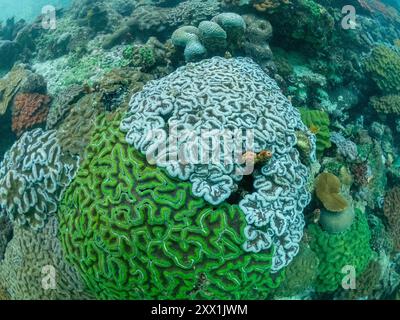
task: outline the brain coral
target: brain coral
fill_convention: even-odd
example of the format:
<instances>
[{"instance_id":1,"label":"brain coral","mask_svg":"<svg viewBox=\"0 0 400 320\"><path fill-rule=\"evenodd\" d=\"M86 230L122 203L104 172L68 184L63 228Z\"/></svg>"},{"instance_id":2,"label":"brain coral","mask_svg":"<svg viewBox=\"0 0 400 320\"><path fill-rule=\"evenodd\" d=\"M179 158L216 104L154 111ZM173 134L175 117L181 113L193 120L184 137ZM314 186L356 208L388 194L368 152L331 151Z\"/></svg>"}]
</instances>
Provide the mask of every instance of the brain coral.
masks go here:
<instances>
[{"instance_id":1,"label":"brain coral","mask_svg":"<svg viewBox=\"0 0 400 320\"><path fill-rule=\"evenodd\" d=\"M89 288L100 299L212 299L243 298L254 299L267 297L272 288L276 288L282 280L283 274L271 274L272 253L248 253L243 250L245 219L238 206L225 204L215 207L192 195L189 183L169 178L162 169L149 165L141 154L125 142L124 134L119 131L119 119L100 117L91 142L87 149L87 158L83 161L74 181L66 191L61 202L59 213L61 238L67 259L78 268Z\"/></svg>"},{"instance_id":2,"label":"brain coral","mask_svg":"<svg viewBox=\"0 0 400 320\"><path fill-rule=\"evenodd\" d=\"M316 253L320 261L318 274L315 287L318 292L330 292L334 291L341 285L342 281L346 274L341 272L344 266L353 266L357 274L361 274L367 266L371 257L372 253L369 243L371 235L365 214L359 210L356 210L356 216L354 221L350 228L345 232L337 234L330 234L322 230L317 224L313 224L308 227L308 233L311 237L310 244L311 249Z\"/></svg>"},{"instance_id":3,"label":"brain coral","mask_svg":"<svg viewBox=\"0 0 400 320\"><path fill-rule=\"evenodd\" d=\"M57 237L58 224L56 217L51 217L41 232L37 232L23 228L15 228L14 236L7 247L4 260L0 264L0 283L4 286L11 299L21 300L34 299L34 300L41 299L49 300L58 299L82 299L91 297L85 291L83 283L76 270L67 264L63 257L61 245ZM54 278L54 283L49 278L52 274L51 268L55 269Z\"/></svg>"},{"instance_id":4,"label":"brain coral","mask_svg":"<svg viewBox=\"0 0 400 320\"><path fill-rule=\"evenodd\" d=\"M12 129L18 137L25 131L43 123L46 121L49 109L50 97L46 95L38 94L22 93L24 94L18 94L15 98L12 119Z\"/></svg>"},{"instance_id":5,"label":"brain coral","mask_svg":"<svg viewBox=\"0 0 400 320\"><path fill-rule=\"evenodd\" d=\"M26 224L34 229L39 229L44 226L47 216L57 211L57 204L63 190L73 178L77 168L79 159L63 153L56 137L56 131L48 131L46 132L41 129L37 129L24 133L20 138L5 155L4 159L0 164L0 206L15 224L22 225Z\"/></svg>"},{"instance_id":6,"label":"brain coral","mask_svg":"<svg viewBox=\"0 0 400 320\"><path fill-rule=\"evenodd\" d=\"M375 82L381 91L386 94L394 94L400 92L400 55L394 50L384 45L376 45L373 50L370 57L365 61L366 70L370 73L372 78Z\"/></svg>"},{"instance_id":7,"label":"brain coral","mask_svg":"<svg viewBox=\"0 0 400 320\"><path fill-rule=\"evenodd\" d=\"M214 205L222 203L239 190L244 171L243 165L230 158L233 153L243 155L249 151L256 153L266 150L272 152L273 156L269 162L262 165L252 173L253 190L242 197L239 204L245 215L248 225L245 230L247 240L244 246L246 251L257 252L275 246L273 270L278 270L286 266L297 253L304 225L303 210L310 200L310 196L306 189L308 170L299 160L299 153L294 147L297 141L296 130L307 132L314 150L315 138L307 129L301 121L299 112L294 108L281 92L275 81L266 75L258 65L248 58L227 59L215 57L198 63L192 63L178 69L167 77L148 83L143 90L132 97L129 110L119 127L126 133L126 141L155 162L160 167L164 167L170 176L184 180L191 180L193 194ZM255 143L249 143L236 135L227 143L224 135L227 131L252 133ZM210 136L217 137L217 142L211 142ZM164 142L168 147L160 147ZM315 157L315 149L311 154Z\"/></svg>"}]
</instances>

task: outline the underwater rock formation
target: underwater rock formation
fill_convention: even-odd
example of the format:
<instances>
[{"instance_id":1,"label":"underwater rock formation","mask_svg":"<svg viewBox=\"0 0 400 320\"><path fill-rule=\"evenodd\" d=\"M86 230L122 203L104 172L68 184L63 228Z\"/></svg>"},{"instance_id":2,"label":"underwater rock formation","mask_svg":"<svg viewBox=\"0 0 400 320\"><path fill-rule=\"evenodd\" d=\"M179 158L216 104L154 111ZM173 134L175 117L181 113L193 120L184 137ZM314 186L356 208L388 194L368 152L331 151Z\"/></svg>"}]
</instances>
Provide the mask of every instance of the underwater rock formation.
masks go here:
<instances>
[{"instance_id":1,"label":"underwater rock formation","mask_svg":"<svg viewBox=\"0 0 400 320\"><path fill-rule=\"evenodd\" d=\"M190 184L168 177L164 170L148 164L142 155L126 143L124 134L119 131L120 115L99 116L96 128L86 152L87 156L82 163L75 179L65 193L59 209L60 236L67 260L76 267L90 290L100 299L265 299L282 281L283 274L271 275L272 253L267 251L256 253L245 252L242 247L246 222L245 217L237 205L223 204L219 206L211 206L202 199L193 196Z\"/></svg>"},{"instance_id":2,"label":"underwater rock formation","mask_svg":"<svg viewBox=\"0 0 400 320\"><path fill-rule=\"evenodd\" d=\"M227 59L215 57L195 64L190 64L159 80L148 83L142 91L132 97L129 109L121 124L121 130L126 133L126 141L161 167L164 167L171 177L191 181L193 194L215 205L222 203L238 190L245 168L233 160L223 159L223 152L218 152L212 163L202 164L201 159L205 150L226 150L227 146L220 142L211 145L201 137L202 132L220 134L225 130L250 130L254 135L254 145L250 146L244 141L232 141L232 145L237 145L243 154L247 151L258 153L264 150L272 151L273 156L270 162L255 171L252 177L254 191L240 199L240 206L246 216L248 226L245 231L248 240L244 246L247 251L256 252L275 246L273 269L276 271L286 266L297 253L304 225L302 211L311 199L305 188L309 170L300 162L298 152L294 147L296 143L296 130L304 131L309 137L313 150L310 157L315 158L315 138L302 123L298 112L281 93L275 82L264 73L258 65L248 58ZM162 147L163 142L169 144L168 148ZM158 155L153 151L161 146Z\"/></svg>"},{"instance_id":3,"label":"underwater rock formation","mask_svg":"<svg viewBox=\"0 0 400 320\"><path fill-rule=\"evenodd\" d=\"M35 230L43 228L48 217L55 213L63 190L70 183L74 176L78 166L79 159L62 153L55 131L44 131L41 129L37 129L24 133L21 137L5 155L4 159L0 164L0 207L15 225L27 226Z\"/></svg>"}]
</instances>

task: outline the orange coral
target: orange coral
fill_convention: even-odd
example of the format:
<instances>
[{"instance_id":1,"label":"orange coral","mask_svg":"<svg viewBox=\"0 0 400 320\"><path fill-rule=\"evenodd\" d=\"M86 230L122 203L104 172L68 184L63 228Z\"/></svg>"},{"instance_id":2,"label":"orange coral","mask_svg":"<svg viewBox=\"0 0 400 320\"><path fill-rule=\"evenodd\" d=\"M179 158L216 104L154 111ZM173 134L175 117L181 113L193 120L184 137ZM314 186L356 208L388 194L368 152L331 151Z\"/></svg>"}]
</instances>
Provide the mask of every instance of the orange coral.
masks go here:
<instances>
[{"instance_id":1,"label":"orange coral","mask_svg":"<svg viewBox=\"0 0 400 320\"><path fill-rule=\"evenodd\" d=\"M38 125L45 122L48 114L50 99L48 95L34 94L18 94L15 98L13 111L12 118L12 129L18 137L25 131Z\"/></svg>"},{"instance_id":2,"label":"orange coral","mask_svg":"<svg viewBox=\"0 0 400 320\"><path fill-rule=\"evenodd\" d=\"M395 249L400 251L400 214L399 210L400 202L400 187L395 187L389 191L386 195L384 203L384 214L387 220L389 228L389 231L393 239Z\"/></svg>"}]
</instances>

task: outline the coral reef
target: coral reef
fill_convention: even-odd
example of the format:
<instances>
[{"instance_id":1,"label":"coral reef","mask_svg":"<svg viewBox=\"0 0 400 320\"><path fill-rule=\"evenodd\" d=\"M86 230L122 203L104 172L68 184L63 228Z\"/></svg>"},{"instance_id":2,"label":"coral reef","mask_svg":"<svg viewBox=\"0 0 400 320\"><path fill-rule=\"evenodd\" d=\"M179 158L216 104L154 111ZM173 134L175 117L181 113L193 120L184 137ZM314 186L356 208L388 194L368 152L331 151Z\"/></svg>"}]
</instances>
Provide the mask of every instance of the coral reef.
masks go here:
<instances>
[{"instance_id":1,"label":"coral reef","mask_svg":"<svg viewBox=\"0 0 400 320\"><path fill-rule=\"evenodd\" d=\"M91 297L85 290L83 283L75 269L65 262L60 242L57 237L58 227L58 223L56 218L52 216L46 224L43 230L39 233L22 228L15 228L13 239L9 243L7 247L4 260L0 264L0 281L6 290L11 299L16 300L42 300L87 299Z\"/></svg>"},{"instance_id":2,"label":"coral reef","mask_svg":"<svg viewBox=\"0 0 400 320\"><path fill-rule=\"evenodd\" d=\"M315 144L314 137L301 122L299 113L282 94L274 81L265 74L252 60L247 58L227 59L215 57L195 64L190 64L159 80L146 85L142 91L132 97L128 111L121 124L121 130L126 133L126 141L144 154L159 166L164 167L170 176L191 181L193 194L215 205L227 200L238 188L246 169L237 159L217 153L218 157L211 163L201 164L205 150L227 150L222 142L212 143L201 138L202 132L211 132L214 136L226 130L249 129L254 136L254 145L250 146L248 141L239 138L235 143L241 154L250 151L257 153L267 149L273 153L272 159L253 174L255 192L249 194L240 200L240 206L244 213L249 224L245 231L248 240L244 246L248 251L257 252L275 246L273 269L278 270L286 266L297 253L304 223L302 211L311 199L305 188L309 170L300 162L298 152L294 147L296 143L296 130L304 131L308 136L313 147L311 158L315 157ZM156 155L154 151L168 141L171 146L163 147ZM236 156L237 150L231 149L229 154ZM169 159L164 156L168 151ZM193 160L193 154L199 158Z\"/></svg>"},{"instance_id":3,"label":"coral reef","mask_svg":"<svg viewBox=\"0 0 400 320\"><path fill-rule=\"evenodd\" d=\"M24 133L21 137L5 155L4 159L0 164L0 206L13 223L19 225L28 226L35 230L43 228L48 217L56 212L58 203L62 192L66 186L70 183L74 176L78 166L78 158L62 153L55 131L44 131L41 129L37 129Z\"/></svg>"},{"instance_id":4,"label":"coral reef","mask_svg":"<svg viewBox=\"0 0 400 320\"><path fill-rule=\"evenodd\" d=\"M145 158L125 142L124 134L119 131L119 117L110 115L98 118L96 130L86 152L87 156L74 181L65 193L59 209L60 235L66 257L79 271L91 291L100 299L253 299L265 298L281 283L282 275L271 276L272 254L266 251L259 253L248 253L243 250L245 219L238 206L223 204L217 207L208 205L204 200L196 198L191 194L190 184L169 178L161 169L147 164Z\"/></svg>"},{"instance_id":5,"label":"coral reef","mask_svg":"<svg viewBox=\"0 0 400 320\"><path fill-rule=\"evenodd\" d=\"M50 97L46 95L36 94L32 94L20 93L15 98L14 105L12 113L12 129L18 137L24 132L28 130L38 126L46 121L49 109Z\"/></svg>"},{"instance_id":6,"label":"coral reef","mask_svg":"<svg viewBox=\"0 0 400 320\"><path fill-rule=\"evenodd\" d=\"M371 257L372 251L369 245L370 233L366 217L364 213L357 209L355 220L350 229L343 233L335 234L330 234L324 231L317 224L311 224L308 228L308 233L311 237L310 244L311 249L316 253L320 263L318 269L318 275L316 281L315 289L319 292L331 292L336 290L341 284L343 279L346 274L342 273L342 269L347 266L353 266L357 274L361 274L367 267Z\"/></svg>"}]
</instances>

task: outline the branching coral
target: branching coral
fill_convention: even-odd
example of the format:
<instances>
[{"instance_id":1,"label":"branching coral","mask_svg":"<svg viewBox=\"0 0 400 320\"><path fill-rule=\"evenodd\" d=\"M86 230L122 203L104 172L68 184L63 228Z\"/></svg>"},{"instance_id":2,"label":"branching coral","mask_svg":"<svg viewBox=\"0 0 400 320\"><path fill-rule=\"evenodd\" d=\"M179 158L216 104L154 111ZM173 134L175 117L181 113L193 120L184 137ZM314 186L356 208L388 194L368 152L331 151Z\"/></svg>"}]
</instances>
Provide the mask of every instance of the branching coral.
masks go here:
<instances>
[{"instance_id":1,"label":"branching coral","mask_svg":"<svg viewBox=\"0 0 400 320\"><path fill-rule=\"evenodd\" d=\"M355 220L350 229L343 233L337 234L330 234L324 231L317 225L313 224L308 227L308 233L311 237L310 244L311 248L317 255L320 261L315 289L319 292L333 292L340 286L346 274L342 272L343 268L347 266L354 267L356 274L361 274L367 267L372 254L372 251L369 244L370 238L370 232L365 214L359 210L356 210L356 215Z\"/></svg>"},{"instance_id":2,"label":"branching coral","mask_svg":"<svg viewBox=\"0 0 400 320\"><path fill-rule=\"evenodd\" d=\"M400 250L400 215L399 211L400 203L400 188L397 187L390 190L386 195L384 205L384 214L387 220L389 227L389 231L393 239L394 245L395 250Z\"/></svg>"},{"instance_id":3,"label":"branching coral","mask_svg":"<svg viewBox=\"0 0 400 320\"><path fill-rule=\"evenodd\" d=\"M381 97L377 97L375 96L370 99L370 105L378 112L388 114L395 114L399 115L400 113L400 94L395 94L397 95L386 95Z\"/></svg>"},{"instance_id":4,"label":"branching coral","mask_svg":"<svg viewBox=\"0 0 400 320\"><path fill-rule=\"evenodd\" d=\"M33 128L45 122L46 121L49 109L50 97L46 95L37 94L35 93L31 94L27 93L28 94L18 94L15 98L12 117L12 129L18 137L24 132L29 129Z\"/></svg>"},{"instance_id":5,"label":"branching coral","mask_svg":"<svg viewBox=\"0 0 400 320\"><path fill-rule=\"evenodd\" d=\"M40 233L22 228L16 228L13 238L8 245L6 251L4 260L0 263L0 280L12 300L35 300L42 299L46 300L69 299L86 299L91 297L85 292L85 288L81 279L75 269L67 264L63 257L63 254L60 242L57 238L58 226L57 219L53 216L46 224L45 228Z\"/></svg>"},{"instance_id":6,"label":"branching coral","mask_svg":"<svg viewBox=\"0 0 400 320\"><path fill-rule=\"evenodd\" d=\"M73 158L63 153L56 137L56 131L49 131L45 132L41 129L37 129L24 133L20 138L5 155L4 159L0 164L0 206L14 223L18 225L27 225L36 230L42 228L45 224L47 217L57 211L57 205L63 190L71 181L77 169L78 163L78 158Z\"/></svg>"},{"instance_id":7,"label":"branching coral","mask_svg":"<svg viewBox=\"0 0 400 320\"><path fill-rule=\"evenodd\" d=\"M373 48L371 55L366 59L365 64L366 70L370 73L372 78L381 91L385 94L398 94L400 91L400 77L398 76L400 73L400 54L393 50L387 46L383 45L378 45Z\"/></svg>"},{"instance_id":8,"label":"branching coral","mask_svg":"<svg viewBox=\"0 0 400 320\"><path fill-rule=\"evenodd\" d=\"M308 169L300 162L298 152L295 148L297 130L304 131L308 136L312 145L311 159L315 157L315 138L302 123L298 112L283 95L274 81L266 75L258 65L248 58L226 59L217 57L195 64L188 64L163 79L147 84L142 91L132 97L129 110L121 124L121 130L126 133L126 141L151 159L160 167L164 167L170 176L191 181L193 194L214 205L222 203L235 193L243 177L244 165L234 157L238 150L243 155L247 150L256 153L269 149L273 155L272 159L252 174L254 192L247 194L240 201L240 207L244 211L248 224L245 233L248 240L245 245L247 251L257 252L276 246L273 269L278 270L286 266L297 253L304 224L302 211L311 199L306 187ZM224 132L236 132L245 130L253 135L254 143L239 138L229 143L220 138L217 143L203 138L209 133L215 136ZM212 154L213 160L203 163L206 156ZM167 148L162 147L163 143L168 144ZM156 153L158 146L161 151ZM228 149L228 154L222 151Z\"/></svg>"},{"instance_id":9,"label":"branching coral","mask_svg":"<svg viewBox=\"0 0 400 320\"><path fill-rule=\"evenodd\" d=\"M210 206L202 199L192 196L190 184L169 178L162 169L149 165L141 154L125 142L124 134L119 131L119 119L108 116L98 118L97 128L86 151L87 156L74 181L66 191L59 210L60 234L67 259L77 268L90 289L98 298L107 299L259 299L268 297L271 290L279 285L282 279L281 273L271 276L272 254L267 251L259 253L248 253L243 250L245 219L237 205Z\"/></svg>"}]
</instances>

